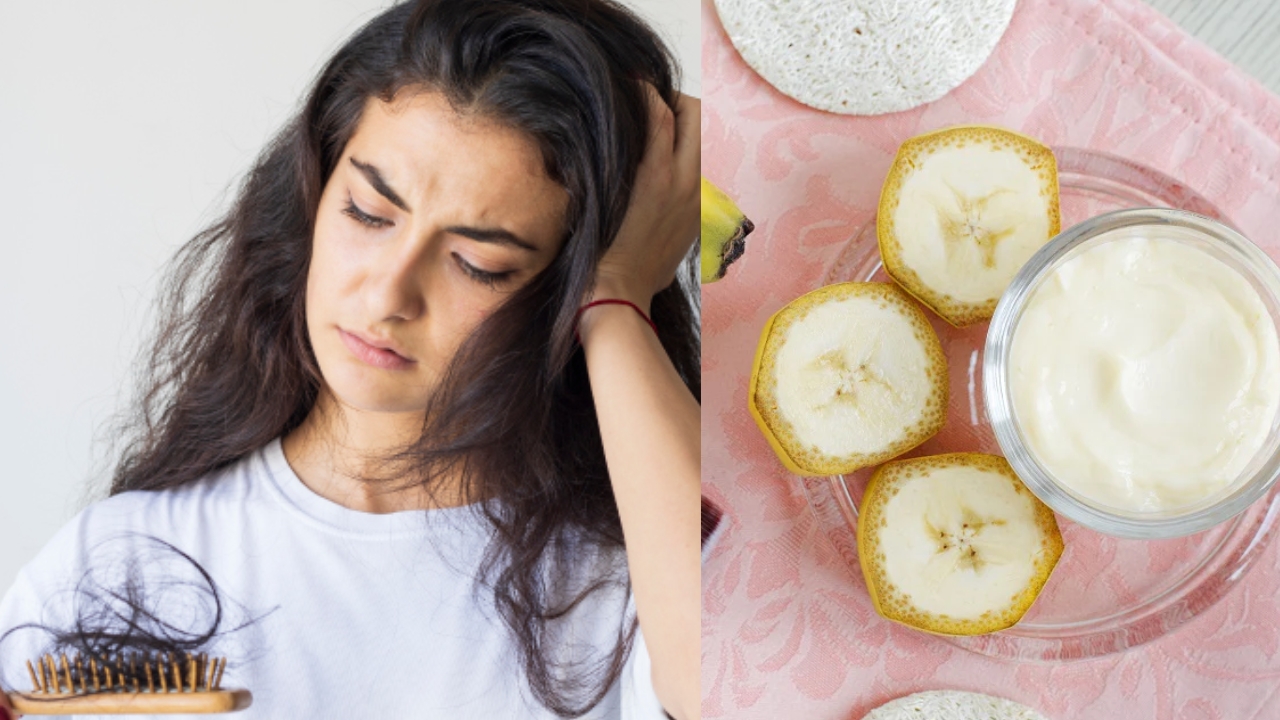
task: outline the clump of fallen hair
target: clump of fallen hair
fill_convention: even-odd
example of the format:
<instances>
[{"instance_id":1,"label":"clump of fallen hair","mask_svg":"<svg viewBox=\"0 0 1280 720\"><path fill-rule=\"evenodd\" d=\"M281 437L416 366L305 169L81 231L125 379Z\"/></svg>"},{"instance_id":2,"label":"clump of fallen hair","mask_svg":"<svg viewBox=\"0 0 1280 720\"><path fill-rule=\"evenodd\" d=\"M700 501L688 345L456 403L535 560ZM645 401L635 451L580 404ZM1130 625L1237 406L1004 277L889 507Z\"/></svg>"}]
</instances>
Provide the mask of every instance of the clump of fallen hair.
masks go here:
<instances>
[{"instance_id":1,"label":"clump of fallen hair","mask_svg":"<svg viewBox=\"0 0 1280 720\"><path fill-rule=\"evenodd\" d=\"M0 645L19 632L40 632L46 639L39 656L28 659L28 672L35 690L71 685L81 693L114 692L122 688L217 687L228 658L216 658L219 641L260 621L266 614L255 617L229 598L206 569L190 555L169 542L154 537L129 535L109 540L96 547L87 568L74 585L66 591L71 601L64 603L57 598L46 606L66 608L67 617L42 617L40 621L21 624L0 635Z\"/></svg>"}]
</instances>

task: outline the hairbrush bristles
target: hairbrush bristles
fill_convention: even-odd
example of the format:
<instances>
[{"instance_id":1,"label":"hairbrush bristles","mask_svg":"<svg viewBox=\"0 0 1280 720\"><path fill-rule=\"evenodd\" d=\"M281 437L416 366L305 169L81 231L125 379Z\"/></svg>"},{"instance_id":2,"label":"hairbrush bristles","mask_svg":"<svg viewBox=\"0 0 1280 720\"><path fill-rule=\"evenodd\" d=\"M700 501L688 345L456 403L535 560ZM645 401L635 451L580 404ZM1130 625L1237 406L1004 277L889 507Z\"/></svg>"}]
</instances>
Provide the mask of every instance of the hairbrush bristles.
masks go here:
<instances>
[{"instance_id":1,"label":"hairbrush bristles","mask_svg":"<svg viewBox=\"0 0 1280 720\"><path fill-rule=\"evenodd\" d=\"M15 710L22 714L39 715L86 713L110 714L215 713L231 712L249 707L252 699L248 690L225 690L220 687L227 658L211 658L206 654L190 655L128 653L104 658L90 657L87 666L79 655L70 660L66 655L47 654L26 665L34 689L25 694L10 694L9 699Z\"/></svg>"}]
</instances>

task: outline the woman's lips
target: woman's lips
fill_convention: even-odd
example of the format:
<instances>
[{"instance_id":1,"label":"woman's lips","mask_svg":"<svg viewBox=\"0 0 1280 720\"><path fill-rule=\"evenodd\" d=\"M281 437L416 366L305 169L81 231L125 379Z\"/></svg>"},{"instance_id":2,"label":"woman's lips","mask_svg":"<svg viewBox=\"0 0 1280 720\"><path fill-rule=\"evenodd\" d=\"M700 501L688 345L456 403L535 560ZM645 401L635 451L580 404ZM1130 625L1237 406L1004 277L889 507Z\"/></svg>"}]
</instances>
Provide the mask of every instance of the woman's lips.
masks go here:
<instances>
[{"instance_id":1,"label":"woman's lips","mask_svg":"<svg viewBox=\"0 0 1280 720\"><path fill-rule=\"evenodd\" d=\"M381 369L394 370L402 370L414 365L414 361L407 358L390 349L377 346L353 334L339 328L338 332L347 348L359 359L370 365Z\"/></svg>"}]
</instances>

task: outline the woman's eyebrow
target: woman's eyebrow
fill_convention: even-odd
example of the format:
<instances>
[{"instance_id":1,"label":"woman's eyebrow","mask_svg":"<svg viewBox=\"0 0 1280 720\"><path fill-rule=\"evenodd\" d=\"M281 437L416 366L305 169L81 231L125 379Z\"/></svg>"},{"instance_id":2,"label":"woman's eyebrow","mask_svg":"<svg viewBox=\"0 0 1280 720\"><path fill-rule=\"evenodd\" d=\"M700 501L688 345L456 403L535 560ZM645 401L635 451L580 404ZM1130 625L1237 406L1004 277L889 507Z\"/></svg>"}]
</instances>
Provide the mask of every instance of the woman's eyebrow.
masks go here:
<instances>
[{"instance_id":1,"label":"woman's eyebrow","mask_svg":"<svg viewBox=\"0 0 1280 720\"><path fill-rule=\"evenodd\" d=\"M538 248L510 232L499 228L478 228L463 226L452 226L445 228L446 232L462 236L478 242L499 244L516 247L531 252L538 252Z\"/></svg>"},{"instance_id":2,"label":"woman's eyebrow","mask_svg":"<svg viewBox=\"0 0 1280 720\"><path fill-rule=\"evenodd\" d=\"M538 252L538 248L511 232L500 228L479 228L464 226L446 227L446 231L478 242L500 244L519 248L531 252ZM379 170L375 166L358 160L352 156L348 159L364 176L375 190L389 201L406 212L411 212L408 205L387 183Z\"/></svg>"},{"instance_id":3,"label":"woman's eyebrow","mask_svg":"<svg viewBox=\"0 0 1280 720\"><path fill-rule=\"evenodd\" d=\"M353 157L348 157L353 166L359 170L376 191L393 204L406 212L411 212L408 205L387 183L381 173L375 166L359 161Z\"/></svg>"}]
</instances>

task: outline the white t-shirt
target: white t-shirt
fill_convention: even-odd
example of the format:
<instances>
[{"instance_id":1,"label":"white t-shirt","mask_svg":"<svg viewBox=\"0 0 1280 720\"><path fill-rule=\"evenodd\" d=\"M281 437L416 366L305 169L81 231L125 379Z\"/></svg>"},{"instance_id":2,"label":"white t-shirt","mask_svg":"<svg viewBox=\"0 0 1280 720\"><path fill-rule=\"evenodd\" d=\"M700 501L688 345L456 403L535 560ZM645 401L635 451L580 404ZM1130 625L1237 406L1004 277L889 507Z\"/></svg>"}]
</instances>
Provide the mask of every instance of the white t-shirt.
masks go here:
<instances>
[{"instance_id":1,"label":"white t-shirt","mask_svg":"<svg viewBox=\"0 0 1280 720\"><path fill-rule=\"evenodd\" d=\"M89 567L106 587L117 580L127 558L142 560L144 577L159 578L185 564L173 557L152 567L144 564L166 556L148 536L168 542L201 563L225 597L224 630L255 616L259 620L223 638L213 649L231 657L221 686L249 688L254 698L251 708L231 717L250 718L554 718L532 697L520 668L516 645L492 605L492 593L473 580L491 530L473 507L380 514L356 512L316 495L291 471L278 439L233 466L177 490L123 493L85 509L24 569L0 606L0 634L30 621L64 626L77 615L75 586ZM557 632L557 652L601 658L634 616L634 605L620 583L580 606ZM657 720L665 717L654 694L643 639L638 636L626 668L605 699L585 717L602 719ZM0 644L0 685L9 690L30 691L25 661L37 657L50 640L44 633L22 630ZM208 626L210 607L183 607L191 588L164 589L152 582L147 590L176 593L161 608L177 625ZM617 551L593 553L585 562L589 570L606 569L625 581L625 555Z\"/></svg>"}]
</instances>

